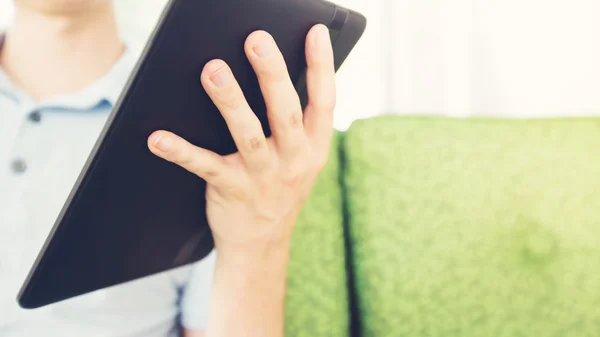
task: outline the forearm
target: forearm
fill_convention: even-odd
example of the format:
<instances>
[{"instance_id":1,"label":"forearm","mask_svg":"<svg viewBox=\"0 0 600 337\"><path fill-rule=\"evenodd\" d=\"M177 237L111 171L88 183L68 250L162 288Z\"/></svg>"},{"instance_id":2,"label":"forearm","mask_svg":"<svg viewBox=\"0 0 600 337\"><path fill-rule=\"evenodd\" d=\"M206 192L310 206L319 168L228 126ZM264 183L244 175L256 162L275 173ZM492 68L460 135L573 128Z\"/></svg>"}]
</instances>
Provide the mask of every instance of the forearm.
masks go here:
<instances>
[{"instance_id":1,"label":"forearm","mask_svg":"<svg viewBox=\"0 0 600 337\"><path fill-rule=\"evenodd\" d=\"M211 299L208 328L206 333L206 337L284 337L284 307L287 267L289 252L289 243L285 242L258 252L248 253L244 251L218 253Z\"/></svg>"}]
</instances>

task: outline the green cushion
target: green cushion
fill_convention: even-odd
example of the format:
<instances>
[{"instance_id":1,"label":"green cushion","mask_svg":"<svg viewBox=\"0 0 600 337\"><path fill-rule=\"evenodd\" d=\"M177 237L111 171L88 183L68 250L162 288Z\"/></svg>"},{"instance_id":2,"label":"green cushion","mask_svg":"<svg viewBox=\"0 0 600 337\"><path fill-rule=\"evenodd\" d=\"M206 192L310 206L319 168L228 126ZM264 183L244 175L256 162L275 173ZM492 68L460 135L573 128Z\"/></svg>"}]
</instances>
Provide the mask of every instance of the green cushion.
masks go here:
<instances>
[{"instance_id":1,"label":"green cushion","mask_svg":"<svg viewBox=\"0 0 600 337\"><path fill-rule=\"evenodd\" d=\"M342 197L339 174L339 140L340 134L336 133L332 146L332 151L328 164L320 175L296 226L292 242L286 305L286 337L315 337L320 336L347 337L349 324L347 279L343 227Z\"/></svg>"},{"instance_id":2,"label":"green cushion","mask_svg":"<svg viewBox=\"0 0 600 337\"><path fill-rule=\"evenodd\" d=\"M542 120L461 119L387 116L355 123L345 135L346 167L344 180L348 191L353 262L363 336L508 337L569 337L598 336L600 332L600 119L550 119Z\"/></svg>"}]
</instances>

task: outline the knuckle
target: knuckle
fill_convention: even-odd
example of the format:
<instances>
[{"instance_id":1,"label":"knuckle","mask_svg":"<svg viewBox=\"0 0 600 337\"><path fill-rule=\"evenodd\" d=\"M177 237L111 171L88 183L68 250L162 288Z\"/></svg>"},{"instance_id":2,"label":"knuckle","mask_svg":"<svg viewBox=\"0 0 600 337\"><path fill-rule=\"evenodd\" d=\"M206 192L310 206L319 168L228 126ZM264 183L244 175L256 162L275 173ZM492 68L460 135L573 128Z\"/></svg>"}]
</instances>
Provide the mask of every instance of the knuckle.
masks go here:
<instances>
[{"instance_id":1,"label":"knuckle","mask_svg":"<svg viewBox=\"0 0 600 337\"><path fill-rule=\"evenodd\" d=\"M183 167L188 167L192 164L192 159L187 150L181 146L176 146L171 152L170 158L169 159L176 164Z\"/></svg>"},{"instance_id":2,"label":"knuckle","mask_svg":"<svg viewBox=\"0 0 600 337\"><path fill-rule=\"evenodd\" d=\"M283 183L289 186L296 186L300 185L305 178L308 170L305 164L297 164L287 169L283 172L282 179Z\"/></svg>"},{"instance_id":3,"label":"knuckle","mask_svg":"<svg viewBox=\"0 0 600 337\"><path fill-rule=\"evenodd\" d=\"M249 152L255 152L263 150L267 146L266 141L264 134L260 133L259 130L262 130L262 125L261 127L260 122L256 121L257 122L252 122L244 123L240 129L253 130L246 135L245 135L241 143L245 150Z\"/></svg>"},{"instance_id":4,"label":"knuckle","mask_svg":"<svg viewBox=\"0 0 600 337\"><path fill-rule=\"evenodd\" d=\"M291 114L289 120L289 125L294 129L300 128L301 124L302 126L301 120L298 116L297 114Z\"/></svg>"},{"instance_id":5,"label":"knuckle","mask_svg":"<svg viewBox=\"0 0 600 337\"><path fill-rule=\"evenodd\" d=\"M237 169L240 169L244 167L244 163L242 157L237 154L231 154L223 157L222 158L223 161L226 166L230 166Z\"/></svg>"},{"instance_id":6,"label":"knuckle","mask_svg":"<svg viewBox=\"0 0 600 337\"><path fill-rule=\"evenodd\" d=\"M217 95L218 102L221 107L230 110L236 110L240 108L244 99L243 95L235 88L230 86L231 87L226 88L221 92Z\"/></svg>"},{"instance_id":7,"label":"knuckle","mask_svg":"<svg viewBox=\"0 0 600 337\"><path fill-rule=\"evenodd\" d=\"M303 116L301 111L297 111L295 110L290 113L290 114L288 118L288 123L291 128L295 129L299 128L303 126Z\"/></svg>"},{"instance_id":8,"label":"knuckle","mask_svg":"<svg viewBox=\"0 0 600 337\"><path fill-rule=\"evenodd\" d=\"M192 162L190 158L186 157L175 157L173 160L174 163L184 168L188 169L192 169Z\"/></svg>"},{"instance_id":9,"label":"knuckle","mask_svg":"<svg viewBox=\"0 0 600 337\"><path fill-rule=\"evenodd\" d=\"M253 136L249 138L247 142L248 149L253 152L254 152L263 148L264 142L262 138L257 136Z\"/></svg>"},{"instance_id":10,"label":"knuckle","mask_svg":"<svg viewBox=\"0 0 600 337\"><path fill-rule=\"evenodd\" d=\"M221 172L215 167L208 167L203 170L204 171L203 173L207 179L208 178L210 180L214 180L220 177L221 176Z\"/></svg>"},{"instance_id":11,"label":"knuckle","mask_svg":"<svg viewBox=\"0 0 600 337\"><path fill-rule=\"evenodd\" d=\"M316 102L315 106L316 104L317 109L324 111L333 111L337 104L335 95L331 97L324 97Z\"/></svg>"},{"instance_id":12,"label":"knuckle","mask_svg":"<svg viewBox=\"0 0 600 337\"><path fill-rule=\"evenodd\" d=\"M285 128L296 129L303 127L304 122L303 121L303 112L299 109L294 109L292 110L286 110L285 112L281 111L276 111L272 115L276 121L277 125Z\"/></svg>"},{"instance_id":13,"label":"knuckle","mask_svg":"<svg viewBox=\"0 0 600 337\"><path fill-rule=\"evenodd\" d=\"M251 135L244 139L242 143L246 152L254 153L260 151L266 147L266 141L264 136L258 135Z\"/></svg>"}]
</instances>

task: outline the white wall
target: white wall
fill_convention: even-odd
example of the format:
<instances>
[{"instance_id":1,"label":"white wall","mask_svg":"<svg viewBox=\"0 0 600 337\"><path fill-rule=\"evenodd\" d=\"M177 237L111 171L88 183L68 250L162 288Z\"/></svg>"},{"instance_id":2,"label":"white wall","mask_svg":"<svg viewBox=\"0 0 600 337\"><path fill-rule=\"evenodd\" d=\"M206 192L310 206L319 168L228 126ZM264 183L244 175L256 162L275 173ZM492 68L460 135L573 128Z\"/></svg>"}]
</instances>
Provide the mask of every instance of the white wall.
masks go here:
<instances>
[{"instance_id":1,"label":"white wall","mask_svg":"<svg viewBox=\"0 0 600 337\"><path fill-rule=\"evenodd\" d=\"M7 25L8 26L11 21L13 12L13 9L11 4L11 0L0 0L0 29L4 29Z\"/></svg>"},{"instance_id":2,"label":"white wall","mask_svg":"<svg viewBox=\"0 0 600 337\"><path fill-rule=\"evenodd\" d=\"M364 37L338 74L339 101L336 117L336 127L344 129L355 119L383 113L422 114L440 114L458 116L485 115L500 115L513 117L566 116L600 114L600 0L333 0L339 4L358 10L367 16L369 23ZM152 28L166 0L116 0L124 34L132 40L142 42ZM10 4L12 0L0 0L0 27L5 26L11 18Z\"/></svg>"},{"instance_id":3,"label":"white wall","mask_svg":"<svg viewBox=\"0 0 600 337\"><path fill-rule=\"evenodd\" d=\"M393 68L392 110L397 113L432 113L461 116L482 115L498 115L514 117L569 116L600 114L600 0L452 0L389 0L393 5Z\"/></svg>"},{"instance_id":4,"label":"white wall","mask_svg":"<svg viewBox=\"0 0 600 337\"><path fill-rule=\"evenodd\" d=\"M511 0L494 0L478 6L475 19L477 29L473 51L474 69L472 107L473 111L491 114L505 114L513 116L583 115L600 114L600 0L529 0L525 1Z\"/></svg>"}]
</instances>

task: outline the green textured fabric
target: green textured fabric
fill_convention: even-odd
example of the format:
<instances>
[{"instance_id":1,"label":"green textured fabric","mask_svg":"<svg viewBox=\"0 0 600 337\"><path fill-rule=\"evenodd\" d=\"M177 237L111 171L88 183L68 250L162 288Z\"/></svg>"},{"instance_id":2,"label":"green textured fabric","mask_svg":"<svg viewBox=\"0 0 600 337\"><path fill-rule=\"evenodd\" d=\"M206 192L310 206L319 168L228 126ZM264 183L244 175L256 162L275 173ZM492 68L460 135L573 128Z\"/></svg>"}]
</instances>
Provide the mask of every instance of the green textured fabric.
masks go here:
<instances>
[{"instance_id":1,"label":"green textured fabric","mask_svg":"<svg viewBox=\"0 0 600 337\"><path fill-rule=\"evenodd\" d=\"M328 164L319 176L311 195L301 214L293 236L289 272L286 305L286 337L348 337L349 322L347 277L343 228L342 198L339 173L339 142L340 134L336 133L332 146L332 151Z\"/></svg>"},{"instance_id":2,"label":"green textured fabric","mask_svg":"<svg viewBox=\"0 0 600 337\"><path fill-rule=\"evenodd\" d=\"M501 120L497 119L460 119L386 116L356 123L346 134L344 142L346 157L345 183L348 191L353 261L363 337L405 336L462 337L577 337L600 336L600 119Z\"/></svg>"}]
</instances>

